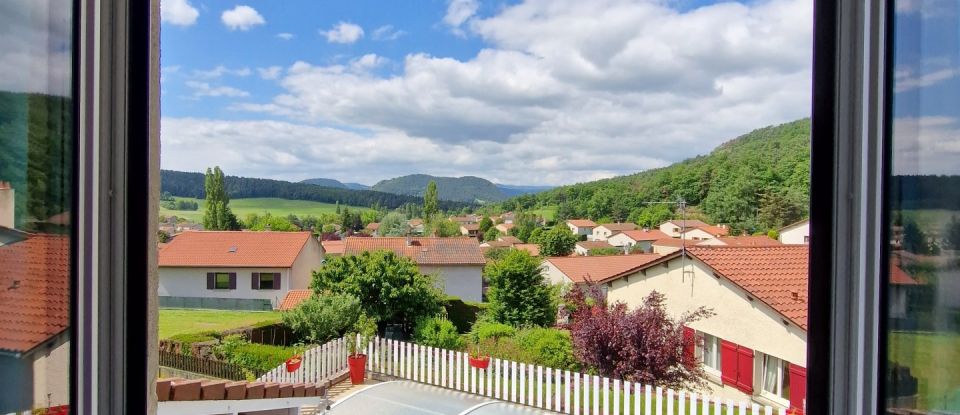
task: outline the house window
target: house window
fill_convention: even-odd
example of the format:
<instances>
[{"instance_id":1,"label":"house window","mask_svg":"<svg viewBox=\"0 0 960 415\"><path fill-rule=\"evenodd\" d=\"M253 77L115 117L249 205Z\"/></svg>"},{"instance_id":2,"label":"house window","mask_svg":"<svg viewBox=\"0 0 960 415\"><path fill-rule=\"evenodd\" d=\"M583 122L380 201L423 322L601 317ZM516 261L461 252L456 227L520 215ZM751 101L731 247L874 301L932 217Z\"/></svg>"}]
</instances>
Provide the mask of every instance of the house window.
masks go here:
<instances>
[{"instance_id":1,"label":"house window","mask_svg":"<svg viewBox=\"0 0 960 415\"><path fill-rule=\"evenodd\" d=\"M710 373L719 374L721 370L720 345L720 340L718 337L705 333L699 333L703 341L698 346L697 354L698 360L702 361L705 369Z\"/></svg>"},{"instance_id":2,"label":"house window","mask_svg":"<svg viewBox=\"0 0 960 415\"><path fill-rule=\"evenodd\" d=\"M790 376L788 372L789 365L781 359L764 354L762 361L762 393L765 395L789 401L790 397Z\"/></svg>"},{"instance_id":3,"label":"house window","mask_svg":"<svg viewBox=\"0 0 960 415\"><path fill-rule=\"evenodd\" d=\"M230 273L215 273L215 280L214 289L230 289Z\"/></svg>"},{"instance_id":4,"label":"house window","mask_svg":"<svg viewBox=\"0 0 960 415\"><path fill-rule=\"evenodd\" d=\"M252 273L252 289L257 290L277 290L281 288L281 273Z\"/></svg>"}]
</instances>

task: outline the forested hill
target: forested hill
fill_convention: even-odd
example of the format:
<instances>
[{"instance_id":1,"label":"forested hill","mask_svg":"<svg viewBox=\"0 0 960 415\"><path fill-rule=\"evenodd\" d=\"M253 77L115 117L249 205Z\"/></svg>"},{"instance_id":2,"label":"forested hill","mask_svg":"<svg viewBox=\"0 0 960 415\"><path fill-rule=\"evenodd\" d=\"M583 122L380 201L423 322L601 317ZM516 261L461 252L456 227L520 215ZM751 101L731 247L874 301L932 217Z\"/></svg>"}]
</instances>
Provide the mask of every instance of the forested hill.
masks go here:
<instances>
[{"instance_id":1,"label":"forested hill","mask_svg":"<svg viewBox=\"0 0 960 415\"><path fill-rule=\"evenodd\" d=\"M373 186L372 190L404 195L422 196L429 182L436 181L439 199L466 202L476 202L480 203L500 201L506 199L507 195L493 183L485 179L473 176L455 177L440 177L421 174L414 174L381 181Z\"/></svg>"},{"instance_id":2,"label":"forested hill","mask_svg":"<svg viewBox=\"0 0 960 415\"><path fill-rule=\"evenodd\" d=\"M726 223L747 231L764 231L778 228L807 216L809 195L810 119L758 129L721 145L705 156L700 156L665 167L631 175L561 187L538 194L521 196L503 202L503 208L508 210L558 206L557 218L586 217L596 220L628 220L645 224L653 224L674 214L667 209L672 205L650 204L646 202L675 201L683 197L692 208L688 211L713 222Z\"/></svg>"},{"instance_id":3,"label":"forested hill","mask_svg":"<svg viewBox=\"0 0 960 415\"><path fill-rule=\"evenodd\" d=\"M225 182L226 190L231 198L265 198L270 197L297 200L302 200L370 207L378 206L390 209L394 209L408 203L422 205L422 198L368 190L354 190L342 188L325 187L309 184L267 179L227 176ZM204 198L204 174L197 173L161 170L161 191L183 197ZM440 208L447 210L458 210L468 205L460 202L440 201Z\"/></svg>"}]
</instances>

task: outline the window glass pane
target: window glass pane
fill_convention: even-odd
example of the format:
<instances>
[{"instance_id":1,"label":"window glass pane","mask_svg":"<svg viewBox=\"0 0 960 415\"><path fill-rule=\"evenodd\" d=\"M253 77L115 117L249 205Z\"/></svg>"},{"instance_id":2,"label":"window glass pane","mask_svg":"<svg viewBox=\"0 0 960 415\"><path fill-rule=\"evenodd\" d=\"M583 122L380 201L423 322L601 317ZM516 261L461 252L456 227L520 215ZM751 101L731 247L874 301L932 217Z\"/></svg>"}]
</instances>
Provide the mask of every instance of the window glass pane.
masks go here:
<instances>
[{"instance_id":1,"label":"window glass pane","mask_svg":"<svg viewBox=\"0 0 960 415\"><path fill-rule=\"evenodd\" d=\"M763 372L764 376L763 383L763 390L767 392L775 394L779 391L777 389L778 384L779 360L770 356L764 355L763 366Z\"/></svg>"},{"instance_id":2,"label":"window glass pane","mask_svg":"<svg viewBox=\"0 0 960 415\"><path fill-rule=\"evenodd\" d=\"M886 278L888 332L887 337L886 406L891 409L917 409L927 413L960 413L960 75L960 3L954 1L898 0L894 28L893 112L892 116L891 171L887 186L889 217L889 272Z\"/></svg>"},{"instance_id":3,"label":"window glass pane","mask_svg":"<svg viewBox=\"0 0 960 415\"><path fill-rule=\"evenodd\" d=\"M70 242L73 160L73 116L71 91L72 19L72 2L49 0L12 0L0 2L0 316L0 413L29 411L69 405L69 360L70 272L72 259Z\"/></svg>"},{"instance_id":4,"label":"window glass pane","mask_svg":"<svg viewBox=\"0 0 960 415\"><path fill-rule=\"evenodd\" d=\"M229 289L230 287L229 282L230 278L229 274L225 273L217 273L216 276L216 280L215 289Z\"/></svg>"},{"instance_id":5,"label":"window glass pane","mask_svg":"<svg viewBox=\"0 0 960 415\"><path fill-rule=\"evenodd\" d=\"M274 289L275 278L278 274L270 273L260 273L260 289Z\"/></svg>"}]
</instances>

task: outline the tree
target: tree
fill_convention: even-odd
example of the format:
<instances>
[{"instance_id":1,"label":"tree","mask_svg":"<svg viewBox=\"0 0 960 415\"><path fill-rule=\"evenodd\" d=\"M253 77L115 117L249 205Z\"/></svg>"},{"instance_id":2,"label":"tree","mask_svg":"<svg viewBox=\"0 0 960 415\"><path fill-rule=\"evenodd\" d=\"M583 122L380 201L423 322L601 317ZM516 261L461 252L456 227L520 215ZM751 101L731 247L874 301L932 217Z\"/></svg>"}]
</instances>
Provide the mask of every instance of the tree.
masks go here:
<instances>
[{"instance_id":1,"label":"tree","mask_svg":"<svg viewBox=\"0 0 960 415\"><path fill-rule=\"evenodd\" d=\"M255 231L264 231L268 230L273 231L278 231L291 232L300 230L297 226L290 222L288 218L277 216L273 216L270 212L260 215L253 213L247 215L243 222L244 228Z\"/></svg>"},{"instance_id":2,"label":"tree","mask_svg":"<svg viewBox=\"0 0 960 415\"><path fill-rule=\"evenodd\" d=\"M434 285L434 277L421 274L416 264L408 258L399 256L391 251L370 251L359 254L328 258L321 268L313 272L311 287L317 293L328 291L333 293L348 294L359 299L364 313L383 324L397 323L409 328L421 318L437 315L442 309L443 293Z\"/></svg>"},{"instance_id":3,"label":"tree","mask_svg":"<svg viewBox=\"0 0 960 415\"><path fill-rule=\"evenodd\" d=\"M478 227L479 225L479 231L481 234L485 234L488 230L494 227L494 224L492 220L488 216L484 216L480 221Z\"/></svg>"},{"instance_id":4,"label":"tree","mask_svg":"<svg viewBox=\"0 0 960 415\"><path fill-rule=\"evenodd\" d=\"M551 294L551 288L541 273L540 261L524 250L511 249L499 259L488 264L484 270L484 277L489 281L488 296L489 301L488 314L495 321L516 326L534 325L541 326L551 325L555 318L555 302Z\"/></svg>"},{"instance_id":5,"label":"tree","mask_svg":"<svg viewBox=\"0 0 960 415\"><path fill-rule=\"evenodd\" d=\"M203 225L206 230L240 230L239 222L229 207L229 198L225 190L224 183L224 175L220 168L217 166L212 170L208 168L205 175L205 184L206 208L203 219Z\"/></svg>"},{"instance_id":6,"label":"tree","mask_svg":"<svg viewBox=\"0 0 960 415\"><path fill-rule=\"evenodd\" d=\"M929 251L929 246L926 236L913 221L906 221L904 227L902 245L903 249L909 252L920 254L927 254Z\"/></svg>"},{"instance_id":7,"label":"tree","mask_svg":"<svg viewBox=\"0 0 960 415\"><path fill-rule=\"evenodd\" d=\"M557 226L552 229L542 234L539 238L541 256L547 257L554 256L567 256L572 253L579 238L565 226Z\"/></svg>"},{"instance_id":8,"label":"tree","mask_svg":"<svg viewBox=\"0 0 960 415\"><path fill-rule=\"evenodd\" d=\"M378 233L383 236L405 236L409 234L409 227L407 222L403 215L397 212L390 212L381 219Z\"/></svg>"},{"instance_id":9,"label":"tree","mask_svg":"<svg viewBox=\"0 0 960 415\"><path fill-rule=\"evenodd\" d=\"M333 294L325 293L321 295L313 295L293 309L282 314L282 320L285 326L289 328L301 338L310 342L319 344L343 335L356 321L361 311L360 302L356 297L345 294Z\"/></svg>"},{"instance_id":10,"label":"tree","mask_svg":"<svg viewBox=\"0 0 960 415\"><path fill-rule=\"evenodd\" d=\"M682 315L676 320L666 311L664 295L654 291L647 296L639 307L631 311L623 302L608 306L601 290L596 285L583 288L574 288L564 296L565 306L572 310L570 328L576 358L586 366L597 371L600 375L645 384L653 384L675 389L703 388L705 376L702 366L692 352L696 344L696 338L685 336L684 327L693 322L712 316L713 312L702 307Z\"/></svg>"},{"instance_id":11,"label":"tree","mask_svg":"<svg viewBox=\"0 0 960 415\"><path fill-rule=\"evenodd\" d=\"M960 221L957 220L956 216L952 216L951 220L946 229L944 233L944 241L947 248L955 250L960 250Z\"/></svg>"},{"instance_id":12,"label":"tree","mask_svg":"<svg viewBox=\"0 0 960 415\"><path fill-rule=\"evenodd\" d=\"M423 211L424 215L429 216L434 214L438 212L438 194L437 185L436 181L432 180L428 183L424 194Z\"/></svg>"},{"instance_id":13,"label":"tree","mask_svg":"<svg viewBox=\"0 0 960 415\"><path fill-rule=\"evenodd\" d=\"M500 235L499 229L491 227L487 231L482 234L484 242L485 241L495 241Z\"/></svg>"}]
</instances>

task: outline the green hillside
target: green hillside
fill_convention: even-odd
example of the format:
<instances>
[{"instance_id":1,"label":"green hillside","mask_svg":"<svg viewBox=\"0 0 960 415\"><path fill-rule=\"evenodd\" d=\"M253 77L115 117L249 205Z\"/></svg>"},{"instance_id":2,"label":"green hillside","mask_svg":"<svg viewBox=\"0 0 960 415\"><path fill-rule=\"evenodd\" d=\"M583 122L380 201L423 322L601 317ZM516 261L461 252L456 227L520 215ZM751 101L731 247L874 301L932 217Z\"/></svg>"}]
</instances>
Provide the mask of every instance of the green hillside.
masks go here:
<instances>
[{"instance_id":1,"label":"green hillside","mask_svg":"<svg viewBox=\"0 0 960 415\"><path fill-rule=\"evenodd\" d=\"M708 154L679 162L672 165L631 175L561 187L538 194L521 196L503 202L502 208L506 210L523 209L527 210L556 206L558 219L584 216L594 220L628 220L649 226L676 214L672 205L650 204L646 202L687 200L689 214L715 222L732 224L735 228L752 232L778 228L807 216L809 199L810 119L758 129L721 145Z\"/></svg>"},{"instance_id":2,"label":"green hillside","mask_svg":"<svg viewBox=\"0 0 960 415\"><path fill-rule=\"evenodd\" d=\"M260 214L269 213L275 216L286 216L292 214L302 218L309 215L318 217L322 214L334 214L336 210L336 204L332 204L300 200L293 200L273 198L248 198L244 199L230 199L230 208L236 216L242 220L249 214L253 213ZM199 209L195 211L185 211L160 208L160 215L167 216L175 216L187 219L194 222L201 223L205 207L205 200L201 199L176 197L175 200L183 200L194 201L198 203ZM362 207L349 206L350 211L365 211L371 209ZM341 208L347 207L341 204Z\"/></svg>"},{"instance_id":3,"label":"green hillside","mask_svg":"<svg viewBox=\"0 0 960 415\"><path fill-rule=\"evenodd\" d=\"M374 185L371 190L401 195L422 196L428 184L432 180L437 182L438 196L440 200L454 201L472 203L476 202L480 203L500 201L507 198L503 191L490 181L475 176L453 177L439 177L421 174L414 174L381 181Z\"/></svg>"}]
</instances>

